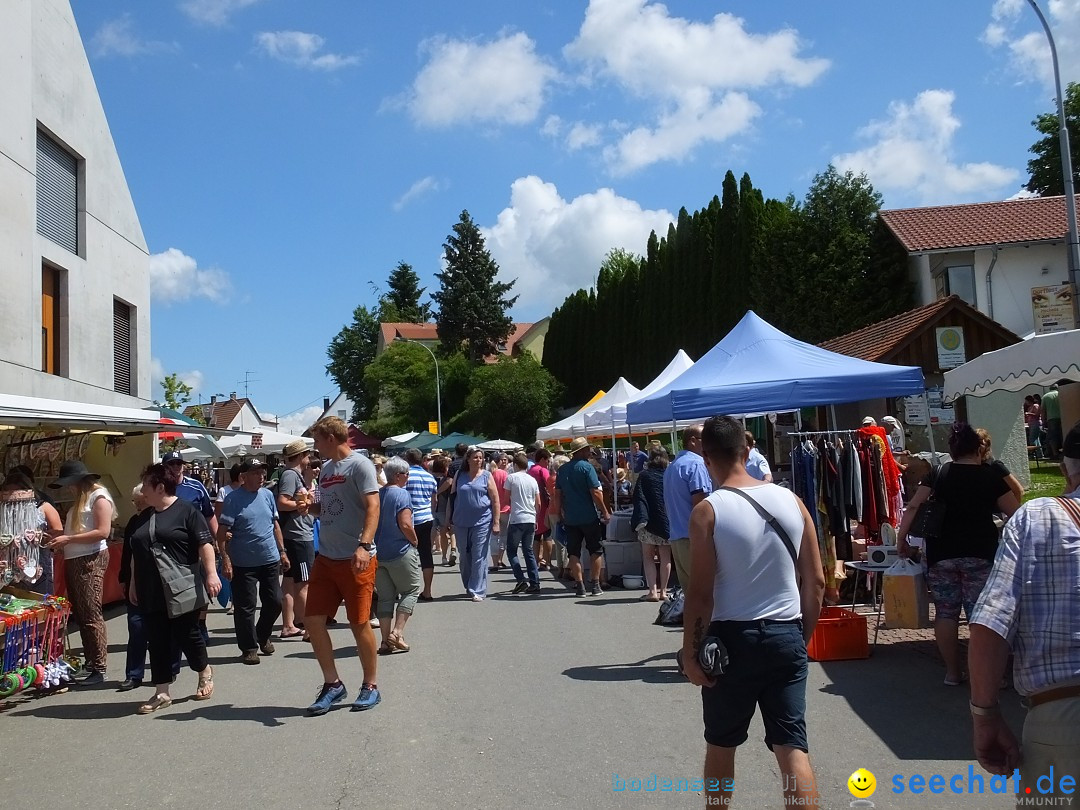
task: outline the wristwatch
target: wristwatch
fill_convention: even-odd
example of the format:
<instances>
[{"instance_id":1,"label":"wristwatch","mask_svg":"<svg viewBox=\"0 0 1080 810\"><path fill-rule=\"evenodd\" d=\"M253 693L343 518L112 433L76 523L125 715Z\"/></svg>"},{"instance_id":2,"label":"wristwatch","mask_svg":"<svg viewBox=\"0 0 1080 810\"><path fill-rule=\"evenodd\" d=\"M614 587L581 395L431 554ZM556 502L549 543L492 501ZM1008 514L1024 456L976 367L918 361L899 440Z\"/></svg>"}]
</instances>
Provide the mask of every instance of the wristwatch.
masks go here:
<instances>
[{"instance_id":1,"label":"wristwatch","mask_svg":"<svg viewBox=\"0 0 1080 810\"><path fill-rule=\"evenodd\" d=\"M363 548L366 551L370 552L373 544L368 542L360 542L358 545L359 548Z\"/></svg>"}]
</instances>

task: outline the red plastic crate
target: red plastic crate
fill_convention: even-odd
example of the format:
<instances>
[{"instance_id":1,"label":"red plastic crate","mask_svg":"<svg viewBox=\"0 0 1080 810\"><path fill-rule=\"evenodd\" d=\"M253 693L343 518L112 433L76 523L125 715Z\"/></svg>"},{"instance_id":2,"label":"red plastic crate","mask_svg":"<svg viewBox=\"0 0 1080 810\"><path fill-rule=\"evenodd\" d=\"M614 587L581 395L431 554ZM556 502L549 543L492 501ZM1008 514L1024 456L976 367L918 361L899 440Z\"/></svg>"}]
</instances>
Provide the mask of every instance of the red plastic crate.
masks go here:
<instances>
[{"instance_id":1,"label":"red plastic crate","mask_svg":"<svg viewBox=\"0 0 1080 810\"><path fill-rule=\"evenodd\" d=\"M816 661L863 659L868 658L870 653L867 635L867 623L865 617L840 607L826 606L821 609L821 613L813 635L807 646L807 651L810 658Z\"/></svg>"}]
</instances>

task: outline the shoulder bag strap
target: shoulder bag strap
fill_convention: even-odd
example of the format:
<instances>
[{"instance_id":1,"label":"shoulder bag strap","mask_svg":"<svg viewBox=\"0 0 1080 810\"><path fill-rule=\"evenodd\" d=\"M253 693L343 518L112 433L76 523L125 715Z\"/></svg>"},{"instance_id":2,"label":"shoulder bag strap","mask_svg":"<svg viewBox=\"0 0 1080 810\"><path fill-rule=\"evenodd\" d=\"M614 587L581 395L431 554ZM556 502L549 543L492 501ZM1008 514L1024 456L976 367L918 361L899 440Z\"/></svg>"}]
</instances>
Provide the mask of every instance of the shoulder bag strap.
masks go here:
<instances>
[{"instance_id":1,"label":"shoulder bag strap","mask_svg":"<svg viewBox=\"0 0 1080 810\"><path fill-rule=\"evenodd\" d=\"M149 529L151 548L151 550L156 543L156 509L151 514L149 521Z\"/></svg>"},{"instance_id":2,"label":"shoulder bag strap","mask_svg":"<svg viewBox=\"0 0 1080 810\"><path fill-rule=\"evenodd\" d=\"M776 532L783 542L796 568L798 556L792 540L777 518L765 509L753 498L740 489L728 486L720 487L720 491L727 491L736 493L750 503L758 513L766 522Z\"/></svg>"},{"instance_id":3,"label":"shoulder bag strap","mask_svg":"<svg viewBox=\"0 0 1080 810\"><path fill-rule=\"evenodd\" d=\"M1060 497L1054 499L1064 508L1078 528L1080 530L1080 506L1074 498Z\"/></svg>"}]
</instances>

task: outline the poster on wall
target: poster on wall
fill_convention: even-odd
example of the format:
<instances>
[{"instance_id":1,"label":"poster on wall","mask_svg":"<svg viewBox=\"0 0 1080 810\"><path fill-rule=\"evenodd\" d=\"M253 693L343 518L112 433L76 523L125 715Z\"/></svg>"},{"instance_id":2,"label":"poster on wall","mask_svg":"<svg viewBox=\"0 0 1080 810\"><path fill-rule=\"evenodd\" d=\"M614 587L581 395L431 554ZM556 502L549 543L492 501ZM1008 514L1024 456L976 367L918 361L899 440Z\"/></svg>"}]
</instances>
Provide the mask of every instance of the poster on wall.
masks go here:
<instances>
[{"instance_id":1,"label":"poster on wall","mask_svg":"<svg viewBox=\"0 0 1080 810\"><path fill-rule=\"evenodd\" d=\"M941 370L952 369L964 364L966 360L964 336L962 327L940 327L936 329L938 363Z\"/></svg>"},{"instance_id":2,"label":"poster on wall","mask_svg":"<svg viewBox=\"0 0 1080 810\"><path fill-rule=\"evenodd\" d=\"M943 387L938 386L927 388L927 398L929 409L929 420L931 424L951 424L955 421L953 405L944 403L943 391Z\"/></svg>"},{"instance_id":3,"label":"poster on wall","mask_svg":"<svg viewBox=\"0 0 1080 810\"><path fill-rule=\"evenodd\" d=\"M927 425L929 422L929 410L926 402L920 394L919 396L911 396L903 398L904 404L904 416L903 421L908 425Z\"/></svg>"},{"instance_id":4,"label":"poster on wall","mask_svg":"<svg viewBox=\"0 0 1080 810\"><path fill-rule=\"evenodd\" d=\"M1034 319L1035 334L1046 334L1069 330L1076 328L1073 300L1074 296L1072 284L1061 284L1030 288Z\"/></svg>"}]
</instances>

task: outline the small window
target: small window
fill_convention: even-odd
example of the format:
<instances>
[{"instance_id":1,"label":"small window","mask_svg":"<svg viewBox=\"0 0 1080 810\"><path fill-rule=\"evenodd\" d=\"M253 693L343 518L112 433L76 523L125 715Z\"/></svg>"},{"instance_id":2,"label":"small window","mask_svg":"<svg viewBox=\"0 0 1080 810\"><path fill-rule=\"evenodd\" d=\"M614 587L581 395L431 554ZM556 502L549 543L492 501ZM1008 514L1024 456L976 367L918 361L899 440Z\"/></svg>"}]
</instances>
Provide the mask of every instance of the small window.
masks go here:
<instances>
[{"instance_id":1,"label":"small window","mask_svg":"<svg viewBox=\"0 0 1080 810\"><path fill-rule=\"evenodd\" d=\"M114 390L120 393L135 396L132 371L134 326L132 317L133 307L115 298L114 301Z\"/></svg>"},{"instance_id":2,"label":"small window","mask_svg":"<svg viewBox=\"0 0 1080 810\"><path fill-rule=\"evenodd\" d=\"M343 421L346 420L347 413L346 410L338 410L337 413L338 418L342 419Z\"/></svg>"},{"instance_id":3,"label":"small window","mask_svg":"<svg viewBox=\"0 0 1080 810\"><path fill-rule=\"evenodd\" d=\"M974 268L970 265L949 266L944 274L945 290L945 295L956 295L971 306L976 306L975 281Z\"/></svg>"},{"instance_id":4,"label":"small window","mask_svg":"<svg viewBox=\"0 0 1080 810\"><path fill-rule=\"evenodd\" d=\"M497 346L498 352L505 354L507 351L507 344L504 342L500 342Z\"/></svg>"},{"instance_id":5,"label":"small window","mask_svg":"<svg viewBox=\"0 0 1080 810\"><path fill-rule=\"evenodd\" d=\"M42 265L42 288L41 299L42 309L41 332L41 371L49 374L62 375L62 365L60 361L62 354L63 342L61 332L61 270L47 265Z\"/></svg>"},{"instance_id":6,"label":"small window","mask_svg":"<svg viewBox=\"0 0 1080 810\"><path fill-rule=\"evenodd\" d=\"M36 180L37 194L37 232L73 253L78 254L79 239L78 214L78 159L47 135L39 130L37 134Z\"/></svg>"}]
</instances>

